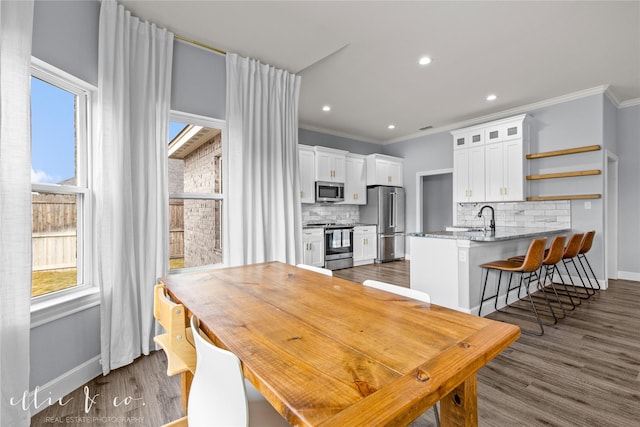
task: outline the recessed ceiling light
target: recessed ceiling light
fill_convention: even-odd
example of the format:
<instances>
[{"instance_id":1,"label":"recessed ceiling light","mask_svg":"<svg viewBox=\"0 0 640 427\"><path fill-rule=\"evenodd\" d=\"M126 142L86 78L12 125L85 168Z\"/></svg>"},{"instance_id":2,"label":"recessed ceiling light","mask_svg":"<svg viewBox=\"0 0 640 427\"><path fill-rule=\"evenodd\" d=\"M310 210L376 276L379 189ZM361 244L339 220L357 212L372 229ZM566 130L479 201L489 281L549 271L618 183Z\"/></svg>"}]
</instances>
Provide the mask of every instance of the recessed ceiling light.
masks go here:
<instances>
[{"instance_id":1,"label":"recessed ceiling light","mask_svg":"<svg viewBox=\"0 0 640 427\"><path fill-rule=\"evenodd\" d=\"M331 111L331 107L328 105L326 105L322 107L322 111L327 112Z\"/></svg>"},{"instance_id":2,"label":"recessed ceiling light","mask_svg":"<svg viewBox=\"0 0 640 427\"><path fill-rule=\"evenodd\" d=\"M486 97L487 102L488 101L493 101L497 99L497 96L495 94L491 94Z\"/></svg>"},{"instance_id":3,"label":"recessed ceiling light","mask_svg":"<svg viewBox=\"0 0 640 427\"><path fill-rule=\"evenodd\" d=\"M394 124L390 124L389 126L388 124L388 129L395 129L395 125Z\"/></svg>"},{"instance_id":4,"label":"recessed ceiling light","mask_svg":"<svg viewBox=\"0 0 640 427\"><path fill-rule=\"evenodd\" d=\"M426 65L428 64L432 61L430 57L424 56L419 59L419 64L422 65Z\"/></svg>"}]
</instances>

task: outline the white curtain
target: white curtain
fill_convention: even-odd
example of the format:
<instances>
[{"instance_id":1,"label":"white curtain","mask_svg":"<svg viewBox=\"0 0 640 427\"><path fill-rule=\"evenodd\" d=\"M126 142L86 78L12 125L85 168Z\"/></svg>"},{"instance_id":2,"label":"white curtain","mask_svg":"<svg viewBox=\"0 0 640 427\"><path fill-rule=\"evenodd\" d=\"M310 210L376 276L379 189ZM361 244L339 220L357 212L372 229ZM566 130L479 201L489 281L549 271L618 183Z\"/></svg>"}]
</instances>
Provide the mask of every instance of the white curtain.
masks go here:
<instances>
[{"instance_id":1,"label":"white curtain","mask_svg":"<svg viewBox=\"0 0 640 427\"><path fill-rule=\"evenodd\" d=\"M97 145L93 153L94 186L96 197L95 221L97 235L96 244L96 280L101 288L101 329L102 367L105 375L112 369L126 365L142 354L148 355L155 330L153 315L153 288L158 277L166 275L168 267L168 231L167 136L173 44L173 34L150 23L142 22L112 0L103 0L100 14L99 37L98 116Z\"/></svg>"},{"instance_id":2,"label":"white curtain","mask_svg":"<svg viewBox=\"0 0 640 427\"><path fill-rule=\"evenodd\" d=\"M301 259L301 208L300 201L297 145L298 139L298 105L300 78L286 71L277 69L251 59L228 53L226 57L227 82L228 186L225 196L226 216L228 220L228 265L239 265L269 261L278 261L294 263Z\"/></svg>"},{"instance_id":3,"label":"white curtain","mask_svg":"<svg viewBox=\"0 0 640 427\"><path fill-rule=\"evenodd\" d=\"M21 401L24 392L29 390L29 348L31 281L31 181L30 72L33 14L33 1L0 1L0 312L1 316L0 327L0 426L28 426L30 422L29 410L24 411Z\"/></svg>"}]
</instances>

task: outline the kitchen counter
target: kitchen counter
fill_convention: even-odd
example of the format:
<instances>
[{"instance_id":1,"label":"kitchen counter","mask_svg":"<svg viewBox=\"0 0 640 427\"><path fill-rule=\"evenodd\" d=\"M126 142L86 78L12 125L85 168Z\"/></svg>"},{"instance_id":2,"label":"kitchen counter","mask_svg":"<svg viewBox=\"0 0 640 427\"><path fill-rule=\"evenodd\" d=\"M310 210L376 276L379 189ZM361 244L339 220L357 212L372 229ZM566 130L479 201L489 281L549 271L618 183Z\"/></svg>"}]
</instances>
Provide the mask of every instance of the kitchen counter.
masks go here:
<instances>
[{"instance_id":1,"label":"kitchen counter","mask_svg":"<svg viewBox=\"0 0 640 427\"><path fill-rule=\"evenodd\" d=\"M529 238L544 237L549 235L549 233L562 233L569 232L570 229L549 230L540 228L510 227L496 227L495 232L485 231L440 231L420 233L408 233L408 236L417 237L436 238L441 239L466 240L480 242L492 242L525 238Z\"/></svg>"},{"instance_id":2,"label":"kitchen counter","mask_svg":"<svg viewBox=\"0 0 640 427\"><path fill-rule=\"evenodd\" d=\"M571 229L547 230L536 228L508 227L498 227L494 233L479 231L444 231L421 233L409 233L411 258L410 269L410 287L430 294L432 303L450 308L475 314L479 312L483 280L481 264L514 256L525 254L532 240L536 238L545 237L550 241L554 235L568 235ZM494 292L496 287L496 279L491 274L486 292ZM492 301L483 305L483 315L495 310ZM498 306L504 305L505 295L501 295Z\"/></svg>"}]
</instances>

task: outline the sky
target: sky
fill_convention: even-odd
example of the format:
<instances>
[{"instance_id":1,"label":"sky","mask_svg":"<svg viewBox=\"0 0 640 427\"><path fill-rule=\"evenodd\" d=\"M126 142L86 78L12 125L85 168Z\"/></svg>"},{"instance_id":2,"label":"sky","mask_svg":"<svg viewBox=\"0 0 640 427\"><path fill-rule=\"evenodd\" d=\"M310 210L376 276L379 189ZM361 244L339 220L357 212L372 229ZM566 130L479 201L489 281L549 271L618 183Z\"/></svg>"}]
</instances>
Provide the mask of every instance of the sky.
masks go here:
<instances>
[{"instance_id":1,"label":"sky","mask_svg":"<svg viewBox=\"0 0 640 427\"><path fill-rule=\"evenodd\" d=\"M31 177L33 183L59 183L75 176L75 120L74 113L75 95L48 83L32 77L31 82L32 159ZM168 141L172 140L184 127L185 123L171 122L169 128Z\"/></svg>"},{"instance_id":2,"label":"sky","mask_svg":"<svg viewBox=\"0 0 640 427\"><path fill-rule=\"evenodd\" d=\"M45 183L56 183L75 177L75 124L74 111L75 95L69 92L35 78L31 78L31 87L32 155L32 182Z\"/></svg>"}]
</instances>

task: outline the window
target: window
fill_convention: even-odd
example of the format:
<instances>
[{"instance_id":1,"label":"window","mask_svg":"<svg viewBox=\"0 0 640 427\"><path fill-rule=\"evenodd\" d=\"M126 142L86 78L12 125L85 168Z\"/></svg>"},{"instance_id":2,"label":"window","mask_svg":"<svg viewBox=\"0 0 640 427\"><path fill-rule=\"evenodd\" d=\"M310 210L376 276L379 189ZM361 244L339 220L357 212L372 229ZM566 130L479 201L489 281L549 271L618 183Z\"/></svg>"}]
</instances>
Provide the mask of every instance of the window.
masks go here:
<instances>
[{"instance_id":1,"label":"window","mask_svg":"<svg viewBox=\"0 0 640 427\"><path fill-rule=\"evenodd\" d=\"M87 171L88 124L90 92L88 85L34 58L32 65L31 92L32 170L32 297L41 297L84 287L90 276L90 266L88 252L90 247L89 194Z\"/></svg>"},{"instance_id":2,"label":"window","mask_svg":"<svg viewBox=\"0 0 640 427\"><path fill-rule=\"evenodd\" d=\"M168 158L170 204L169 209L169 266L170 270L223 263L222 233L223 173L222 159L223 147L222 126L208 119L200 119L174 112L169 127Z\"/></svg>"}]
</instances>

